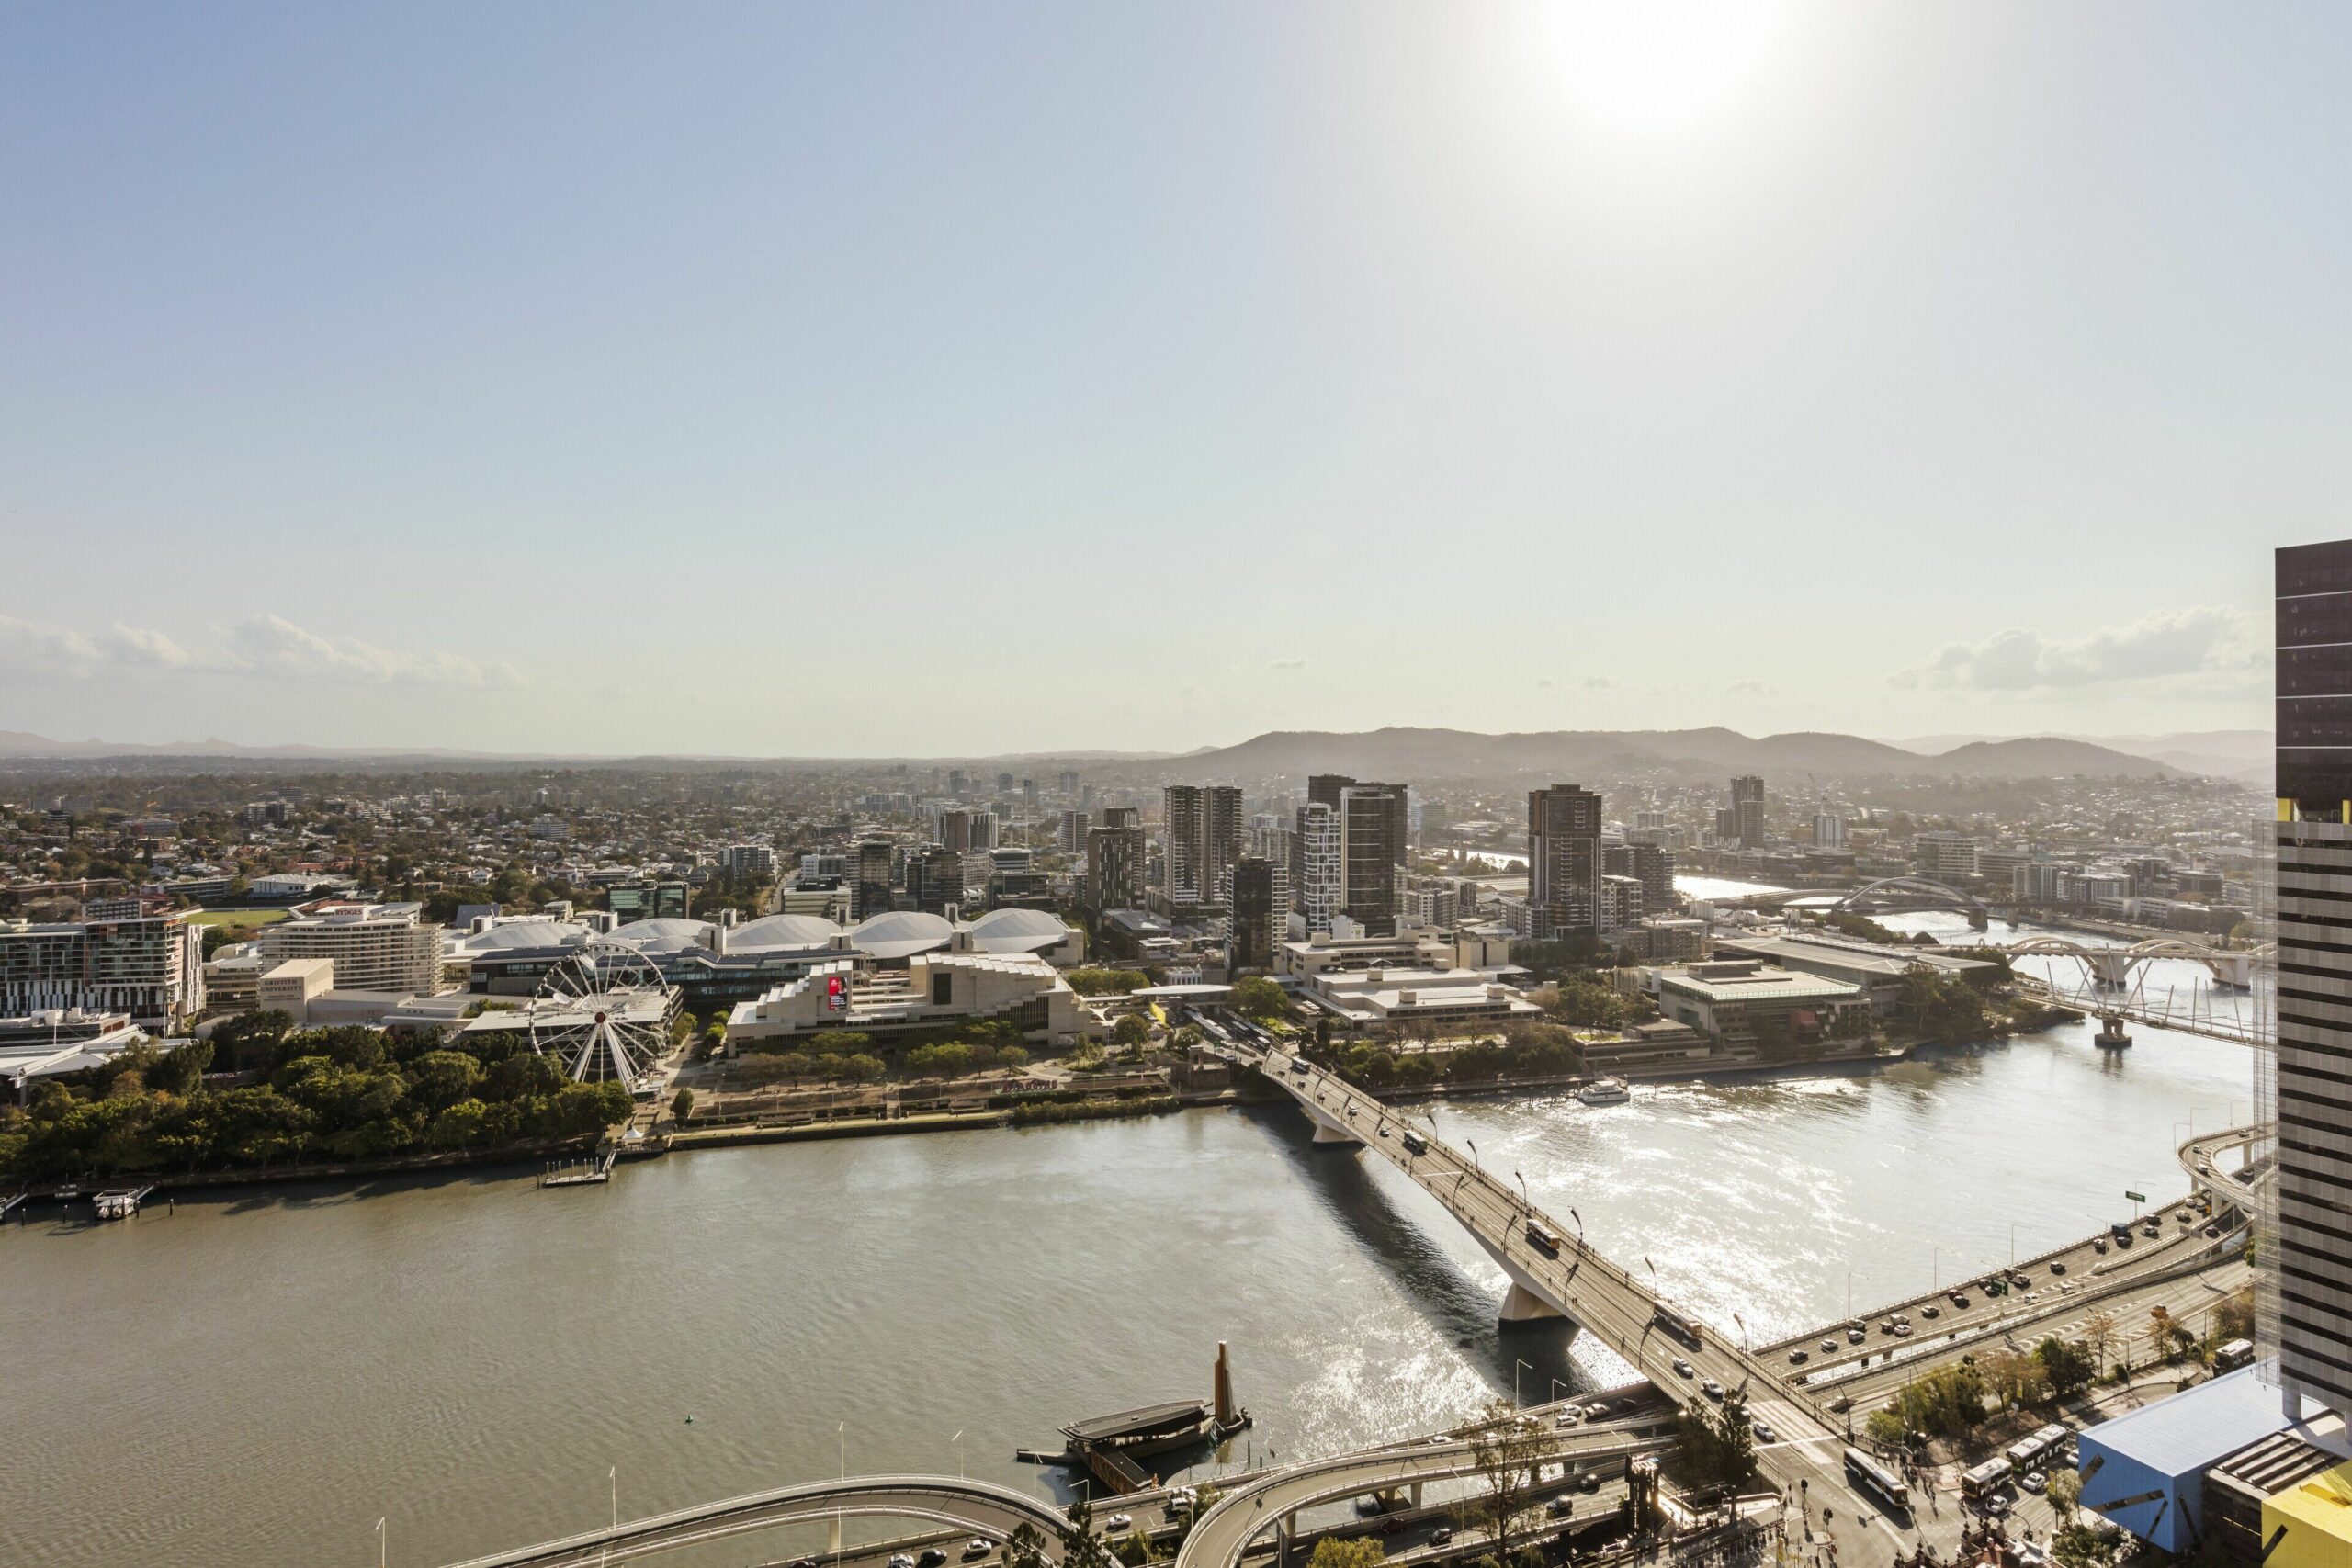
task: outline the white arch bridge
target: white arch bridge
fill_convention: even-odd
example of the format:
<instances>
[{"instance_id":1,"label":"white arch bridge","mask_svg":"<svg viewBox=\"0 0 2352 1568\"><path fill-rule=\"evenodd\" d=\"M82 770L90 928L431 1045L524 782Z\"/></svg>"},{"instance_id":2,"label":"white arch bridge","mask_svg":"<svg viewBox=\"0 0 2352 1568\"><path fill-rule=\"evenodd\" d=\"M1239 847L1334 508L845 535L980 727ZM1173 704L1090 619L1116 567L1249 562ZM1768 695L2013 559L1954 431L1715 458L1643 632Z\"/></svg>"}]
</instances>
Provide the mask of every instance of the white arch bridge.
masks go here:
<instances>
[{"instance_id":1,"label":"white arch bridge","mask_svg":"<svg viewBox=\"0 0 2352 1568\"><path fill-rule=\"evenodd\" d=\"M2142 967L2155 960L2188 960L2204 964L2218 984L2239 991L2251 989L2262 961L2276 955L2275 942L2249 948L2221 948L2177 938L2156 938L2126 946L2091 946L2063 937L2035 936L2008 944L2004 950L2011 958L2046 956L2070 959L2081 964L2086 978L2100 987L2127 990Z\"/></svg>"}]
</instances>

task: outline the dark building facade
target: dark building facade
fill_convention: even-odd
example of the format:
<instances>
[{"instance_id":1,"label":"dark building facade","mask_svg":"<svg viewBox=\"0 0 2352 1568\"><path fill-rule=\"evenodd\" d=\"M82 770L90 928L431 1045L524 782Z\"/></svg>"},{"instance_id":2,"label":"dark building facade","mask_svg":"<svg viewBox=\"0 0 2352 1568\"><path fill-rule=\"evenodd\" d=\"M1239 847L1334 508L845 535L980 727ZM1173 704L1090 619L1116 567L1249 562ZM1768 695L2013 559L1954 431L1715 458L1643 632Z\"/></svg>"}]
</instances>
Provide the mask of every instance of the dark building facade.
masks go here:
<instances>
[{"instance_id":1,"label":"dark building facade","mask_svg":"<svg viewBox=\"0 0 2352 1568\"><path fill-rule=\"evenodd\" d=\"M1668 913L1674 908L1672 886L1674 857L1670 852L1653 843L1603 845L1602 866L1603 874L1629 876L1639 882L1642 888L1642 909L1645 916Z\"/></svg>"},{"instance_id":2,"label":"dark building facade","mask_svg":"<svg viewBox=\"0 0 2352 1568\"><path fill-rule=\"evenodd\" d=\"M1141 908L1145 900L1148 850L1145 831L1135 808L1111 808L1103 812L1103 825L1088 829L1085 905L1098 913L1112 909Z\"/></svg>"},{"instance_id":3,"label":"dark building facade","mask_svg":"<svg viewBox=\"0 0 2352 1568\"><path fill-rule=\"evenodd\" d=\"M871 840L859 842L853 853L853 919L861 919L892 908L892 876L894 855L892 844L885 840Z\"/></svg>"},{"instance_id":4,"label":"dark building facade","mask_svg":"<svg viewBox=\"0 0 2352 1568\"><path fill-rule=\"evenodd\" d=\"M1401 905L1402 864L1409 850L1409 799L1407 786L1353 780L1343 775L1319 774L1308 778L1308 802L1330 807L1337 816L1339 833L1340 912L1359 923L1367 935L1394 935Z\"/></svg>"},{"instance_id":5,"label":"dark building facade","mask_svg":"<svg viewBox=\"0 0 2352 1568\"><path fill-rule=\"evenodd\" d=\"M1601 854L1602 796L1577 785L1557 785L1530 792L1528 822L1529 901L1537 937L1553 941L1575 933L1597 933L1600 928L1600 890L1603 871Z\"/></svg>"},{"instance_id":6,"label":"dark building facade","mask_svg":"<svg viewBox=\"0 0 2352 1568\"><path fill-rule=\"evenodd\" d=\"M2275 1253L2264 1279L2266 1338L2275 1333L2287 1408L2301 1394L2352 1419L2352 540L2280 549L2276 556L2276 829L2277 1037L2274 1077L2278 1140Z\"/></svg>"},{"instance_id":7,"label":"dark building facade","mask_svg":"<svg viewBox=\"0 0 2352 1568\"><path fill-rule=\"evenodd\" d=\"M1245 856L1237 862L1234 871L1228 970L1272 968L1276 945L1286 932L1288 909L1287 867L1276 861Z\"/></svg>"}]
</instances>

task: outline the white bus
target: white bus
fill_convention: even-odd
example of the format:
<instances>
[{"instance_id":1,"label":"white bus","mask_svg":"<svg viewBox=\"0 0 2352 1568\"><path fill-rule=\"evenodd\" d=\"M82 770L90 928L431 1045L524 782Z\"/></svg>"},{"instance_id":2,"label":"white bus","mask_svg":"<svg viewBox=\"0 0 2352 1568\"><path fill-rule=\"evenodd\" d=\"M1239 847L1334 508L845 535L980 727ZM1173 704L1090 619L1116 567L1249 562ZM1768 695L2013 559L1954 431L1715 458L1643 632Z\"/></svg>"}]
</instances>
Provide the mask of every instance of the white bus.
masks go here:
<instances>
[{"instance_id":1,"label":"white bus","mask_svg":"<svg viewBox=\"0 0 2352 1568\"><path fill-rule=\"evenodd\" d=\"M2020 1474L2037 1468L2064 1445L2069 1436L2068 1429L2061 1425L2051 1423L2009 1446L2003 1455L2012 1470Z\"/></svg>"},{"instance_id":2,"label":"white bus","mask_svg":"<svg viewBox=\"0 0 2352 1568\"><path fill-rule=\"evenodd\" d=\"M1859 1449L1849 1448L1844 1450L1844 1464L1849 1476L1865 1492L1874 1496L1884 1506L1893 1510L1908 1513L1910 1505L1907 1485L1894 1470Z\"/></svg>"}]
</instances>

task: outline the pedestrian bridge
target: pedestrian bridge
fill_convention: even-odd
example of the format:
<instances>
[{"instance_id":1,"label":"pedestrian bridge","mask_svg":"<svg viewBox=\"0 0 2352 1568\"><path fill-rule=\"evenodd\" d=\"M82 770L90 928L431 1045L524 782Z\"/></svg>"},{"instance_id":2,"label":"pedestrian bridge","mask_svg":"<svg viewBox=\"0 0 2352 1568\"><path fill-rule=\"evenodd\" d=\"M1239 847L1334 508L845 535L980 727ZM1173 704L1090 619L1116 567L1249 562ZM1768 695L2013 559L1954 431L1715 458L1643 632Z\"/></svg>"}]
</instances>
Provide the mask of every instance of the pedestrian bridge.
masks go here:
<instances>
[{"instance_id":1,"label":"pedestrian bridge","mask_svg":"<svg viewBox=\"0 0 2352 1568\"><path fill-rule=\"evenodd\" d=\"M925 1522L1003 1541L1024 1523L1043 1531L1049 1544L1067 1520L1037 1496L988 1483L943 1477L901 1475L854 1478L790 1486L730 1498L451 1564L448 1568L582 1568L645 1557L797 1522L828 1521L832 1531L829 1552L840 1552L840 1521L852 1517L886 1517Z\"/></svg>"}]
</instances>

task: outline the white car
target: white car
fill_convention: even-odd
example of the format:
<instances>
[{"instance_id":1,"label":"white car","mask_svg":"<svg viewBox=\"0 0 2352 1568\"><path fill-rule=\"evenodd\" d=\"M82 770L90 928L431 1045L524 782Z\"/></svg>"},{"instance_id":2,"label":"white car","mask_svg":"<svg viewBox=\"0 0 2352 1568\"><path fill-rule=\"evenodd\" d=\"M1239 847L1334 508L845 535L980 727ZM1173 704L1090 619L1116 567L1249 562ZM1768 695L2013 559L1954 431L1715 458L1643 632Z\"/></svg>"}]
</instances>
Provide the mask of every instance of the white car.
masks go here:
<instances>
[{"instance_id":1,"label":"white car","mask_svg":"<svg viewBox=\"0 0 2352 1568\"><path fill-rule=\"evenodd\" d=\"M1114 1531L1125 1531L1132 1529L1134 1521L1131 1515L1125 1513L1112 1515L1106 1521L1106 1529Z\"/></svg>"},{"instance_id":2,"label":"white car","mask_svg":"<svg viewBox=\"0 0 2352 1568\"><path fill-rule=\"evenodd\" d=\"M2041 1494L2045 1490L2047 1483L2047 1474L2040 1470L2025 1473L2019 1480L2019 1483L2026 1491L2035 1494Z\"/></svg>"}]
</instances>

